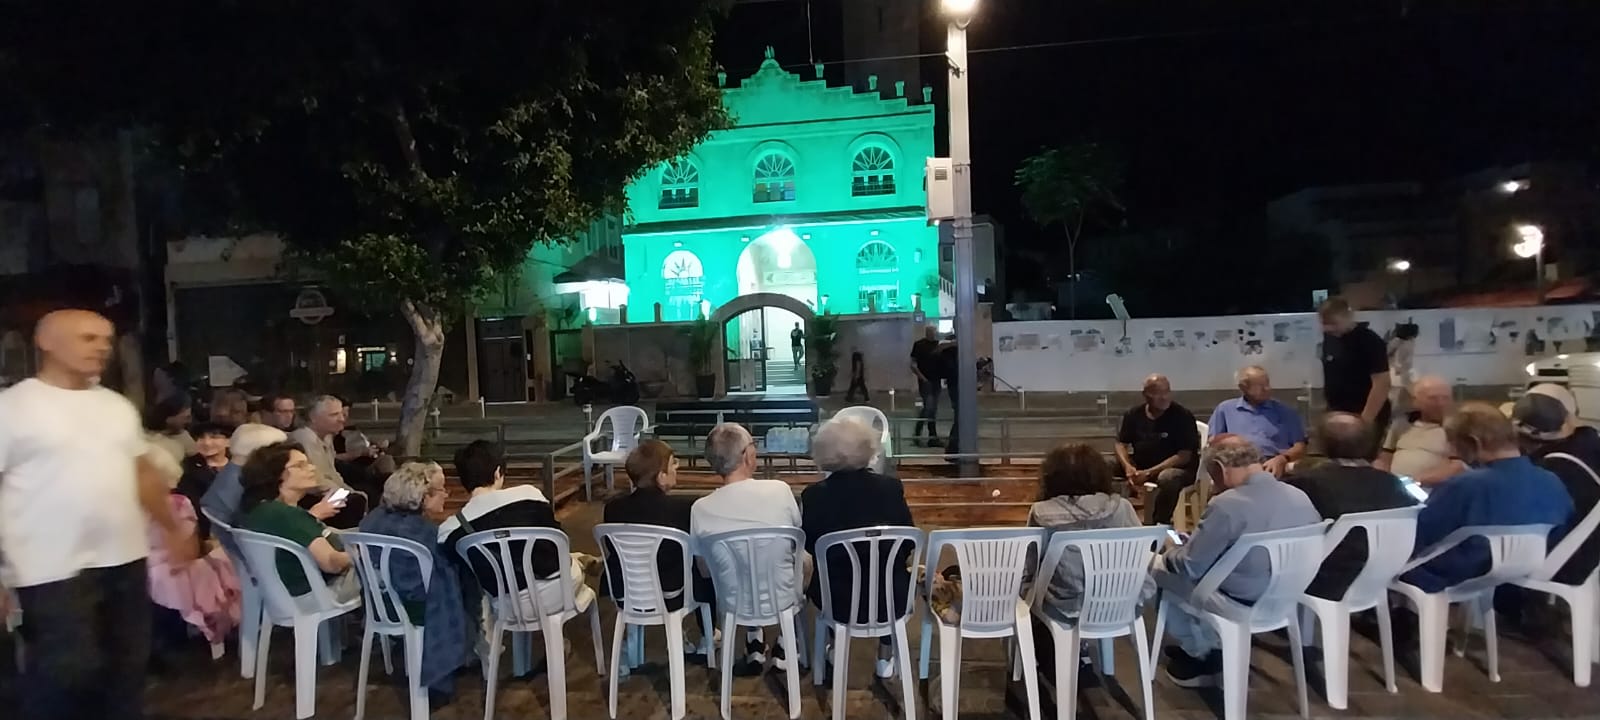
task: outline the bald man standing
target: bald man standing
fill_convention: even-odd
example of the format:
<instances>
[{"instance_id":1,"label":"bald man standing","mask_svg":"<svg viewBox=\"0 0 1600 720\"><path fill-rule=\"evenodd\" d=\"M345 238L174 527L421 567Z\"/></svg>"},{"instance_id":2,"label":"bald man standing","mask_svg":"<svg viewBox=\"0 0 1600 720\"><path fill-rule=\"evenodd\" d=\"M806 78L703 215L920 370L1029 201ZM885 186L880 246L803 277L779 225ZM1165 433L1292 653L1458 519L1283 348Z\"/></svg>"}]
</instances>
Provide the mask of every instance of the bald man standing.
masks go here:
<instances>
[{"instance_id":1,"label":"bald man standing","mask_svg":"<svg viewBox=\"0 0 1600 720\"><path fill-rule=\"evenodd\" d=\"M115 330L107 319L88 311L59 311L42 318L35 339L42 358L38 375L0 393L0 554L7 583L16 589L23 614L22 635L29 649L23 672L21 717L31 720L141 717L151 618L145 568L147 517L165 531L174 566L182 567L197 554L192 542L182 535L168 509L166 483L147 458L138 412L125 398L97 384L111 357Z\"/></svg>"}]
</instances>

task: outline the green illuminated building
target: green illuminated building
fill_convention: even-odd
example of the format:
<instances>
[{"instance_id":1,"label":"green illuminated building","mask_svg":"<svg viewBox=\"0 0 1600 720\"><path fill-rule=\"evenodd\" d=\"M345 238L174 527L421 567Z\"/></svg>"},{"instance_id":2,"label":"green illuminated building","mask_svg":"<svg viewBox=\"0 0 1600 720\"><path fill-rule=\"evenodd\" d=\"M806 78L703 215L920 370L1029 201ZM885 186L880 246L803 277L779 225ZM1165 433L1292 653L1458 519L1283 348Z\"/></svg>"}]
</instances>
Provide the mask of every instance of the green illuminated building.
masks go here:
<instances>
[{"instance_id":1,"label":"green illuminated building","mask_svg":"<svg viewBox=\"0 0 1600 720\"><path fill-rule=\"evenodd\" d=\"M770 48L758 72L723 91L734 126L709 137L685 157L650 170L628 188L630 223L623 227L627 322L655 322L658 302L662 321L691 320L741 295L760 292L790 295L816 310L842 314L925 310L931 317L939 314L938 233L925 219L924 162L934 151L934 109L925 90L920 104L907 100L902 82L891 92L827 86L818 67L815 80L781 69ZM772 346L788 333L791 315L764 320ZM737 335L758 332L755 323L743 323Z\"/></svg>"}]
</instances>

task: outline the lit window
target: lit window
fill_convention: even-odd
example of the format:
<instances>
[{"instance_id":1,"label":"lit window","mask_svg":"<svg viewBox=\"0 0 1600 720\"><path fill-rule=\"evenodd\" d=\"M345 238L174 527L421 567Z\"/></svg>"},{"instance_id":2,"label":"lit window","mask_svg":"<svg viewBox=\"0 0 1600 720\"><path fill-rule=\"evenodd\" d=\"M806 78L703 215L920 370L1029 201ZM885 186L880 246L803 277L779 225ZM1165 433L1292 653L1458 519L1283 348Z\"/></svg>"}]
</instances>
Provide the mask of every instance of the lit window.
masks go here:
<instances>
[{"instance_id":1,"label":"lit window","mask_svg":"<svg viewBox=\"0 0 1600 720\"><path fill-rule=\"evenodd\" d=\"M856 269L858 277L858 303L860 312L893 312L899 310L898 291L898 261L896 252L891 245L880 240L873 240L863 245L858 251L856 258Z\"/></svg>"},{"instance_id":2,"label":"lit window","mask_svg":"<svg viewBox=\"0 0 1600 720\"><path fill-rule=\"evenodd\" d=\"M663 277L667 302L663 308L663 321L694 320L700 316L703 287L703 266L697 256L686 250L677 250L667 255L663 263Z\"/></svg>"},{"instance_id":3,"label":"lit window","mask_svg":"<svg viewBox=\"0 0 1600 720\"><path fill-rule=\"evenodd\" d=\"M867 146L855 155L852 166L852 195L857 197L891 195L896 193L893 158L887 150L878 146Z\"/></svg>"},{"instance_id":4,"label":"lit window","mask_svg":"<svg viewBox=\"0 0 1600 720\"><path fill-rule=\"evenodd\" d=\"M691 208L698 206L699 186L698 169L688 160L678 160L670 163L661 171L659 209Z\"/></svg>"},{"instance_id":5,"label":"lit window","mask_svg":"<svg viewBox=\"0 0 1600 720\"><path fill-rule=\"evenodd\" d=\"M775 152L763 155L756 164L754 174L753 202L758 203L789 201L795 200L795 164L785 155Z\"/></svg>"}]
</instances>

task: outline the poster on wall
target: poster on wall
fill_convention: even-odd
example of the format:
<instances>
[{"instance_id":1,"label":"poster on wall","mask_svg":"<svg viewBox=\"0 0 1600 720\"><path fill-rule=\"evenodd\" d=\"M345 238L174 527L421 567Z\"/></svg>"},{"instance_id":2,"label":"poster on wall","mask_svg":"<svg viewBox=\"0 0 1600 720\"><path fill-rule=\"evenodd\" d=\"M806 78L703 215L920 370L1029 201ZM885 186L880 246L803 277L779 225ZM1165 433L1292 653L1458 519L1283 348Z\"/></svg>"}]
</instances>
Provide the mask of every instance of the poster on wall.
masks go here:
<instances>
[{"instance_id":1,"label":"poster on wall","mask_svg":"<svg viewBox=\"0 0 1600 720\"><path fill-rule=\"evenodd\" d=\"M1040 336L1037 334L1027 333L1016 336L1016 349L1019 351L1035 351L1040 349Z\"/></svg>"},{"instance_id":2,"label":"poster on wall","mask_svg":"<svg viewBox=\"0 0 1600 720\"><path fill-rule=\"evenodd\" d=\"M1453 353L1459 351L1462 347L1462 343L1457 339L1456 321L1454 317L1448 317L1440 320L1438 324L1438 346L1440 351L1447 353Z\"/></svg>"},{"instance_id":3,"label":"poster on wall","mask_svg":"<svg viewBox=\"0 0 1600 720\"><path fill-rule=\"evenodd\" d=\"M1015 336L1006 335L998 338L998 350L1002 353L1009 353L1014 351L1015 347Z\"/></svg>"},{"instance_id":4,"label":"poster on wall","mask_svg":"<svg viewBox=\"0 0 1600 720\"><path fill-rule=\"evenodd\" d=\"M1101 333L1096 329L1080 330L1071 330L1073 348L1075 352L1095 352L1099 350L1102 344Z\"/></svg>"}]
</instances>

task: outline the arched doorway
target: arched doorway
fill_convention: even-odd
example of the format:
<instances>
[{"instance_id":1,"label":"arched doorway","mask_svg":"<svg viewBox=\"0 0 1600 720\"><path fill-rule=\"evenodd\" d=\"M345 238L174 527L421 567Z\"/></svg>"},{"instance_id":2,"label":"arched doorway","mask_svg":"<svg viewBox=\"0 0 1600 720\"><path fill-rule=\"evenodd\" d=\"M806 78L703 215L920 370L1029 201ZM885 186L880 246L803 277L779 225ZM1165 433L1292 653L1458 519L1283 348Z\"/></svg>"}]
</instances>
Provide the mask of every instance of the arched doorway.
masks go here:
<instances>
[{"instance_id":1,"label":"arched doorway","mask_svg":"<svg viewBox=\"0 0 1600 720\"><path fill-rule=\"evenodd\" d=\"M710 319L722 329L722 357L728 359L718 367L723 376L722 386L733 392L759 392L769 394L806 394L806 362L794 363L790 351L790 333L796 323L806 329L814 315L813 308L791 295L774 292L756 292L740 295L717 309Z\"/></svg>"}]
</instances>

